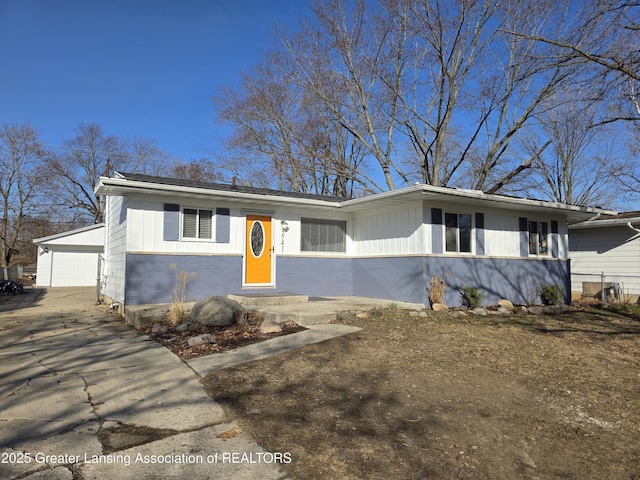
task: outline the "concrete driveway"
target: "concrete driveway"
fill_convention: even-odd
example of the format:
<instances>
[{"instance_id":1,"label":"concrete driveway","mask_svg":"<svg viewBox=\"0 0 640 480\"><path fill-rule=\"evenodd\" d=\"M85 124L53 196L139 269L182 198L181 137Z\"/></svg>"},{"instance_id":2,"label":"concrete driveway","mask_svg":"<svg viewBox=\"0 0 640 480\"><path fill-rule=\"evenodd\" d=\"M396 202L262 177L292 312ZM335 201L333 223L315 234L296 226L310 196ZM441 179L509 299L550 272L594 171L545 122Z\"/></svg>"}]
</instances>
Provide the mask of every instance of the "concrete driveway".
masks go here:
<instances>
[{"instance_id":1,"label":"concrete driveway","mask_svg":"<svg viewBox=\"0 0 640 480\"><path fill-rule=\"evenodd\" d=\"M205 392L194 371L169 351L109 315L104 308L95 307L95 288L32 288L23 296L0 297L0 479L152 479L285 478L275 459L288 460L288 452L266 452L240 429Z\"/></svg>"}]
</instances>

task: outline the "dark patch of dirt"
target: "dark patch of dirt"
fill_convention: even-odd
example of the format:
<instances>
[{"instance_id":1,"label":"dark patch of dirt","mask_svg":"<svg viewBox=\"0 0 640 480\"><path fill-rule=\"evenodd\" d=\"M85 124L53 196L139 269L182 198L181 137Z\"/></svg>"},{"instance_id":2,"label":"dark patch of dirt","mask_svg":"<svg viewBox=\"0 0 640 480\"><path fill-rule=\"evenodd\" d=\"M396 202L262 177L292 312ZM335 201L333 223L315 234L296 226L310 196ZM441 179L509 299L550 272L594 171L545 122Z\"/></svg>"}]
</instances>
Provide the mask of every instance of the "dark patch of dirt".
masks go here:
<instances>
[{"instance_id":1,"label":"dark patch of dirt","mask_svg":"<svg viewBox=\"0 0 640 480\"><path fill-rule=\"evenodd\" d=\"M210 375L203 380L210 395L225 406L231 416L269 452L291 452L293 462L282 466L293 479L517 479L640 479L640 322L637 317L598 310L572 311L551 316L522 315L477 317L448 314L419 317L395 309L371 311L368 318L346 317L343 322L361 327L363 331L262 360L228 368Z\"/></svg>"},{"instance_id":2,"label":"dark patch of dirt","mask_svg":"<svg viewBox=\"0 0 640 480\"><path fill-rule=\"evenodd\" d=\"M149 443L177 434L177 431L169 429L155 429L150 427L122 424L114 428L110 429L102 429L98 434L98 439L103 447L103 453L107 454L137 446Z\"/></svg>"},{"instance_id":3,"label":"dark patch of dirt","mask_svg":"<svg viewBox=\"0 0 640 480\"><path fill-rule=\"evenodd\" d=\"M168 322L163 322L161 331L153 332L153 325L143 328L143 332L170 350L182 360L186 360L206 355L228 351L240 347L264 341L273 338L298 332L305 330L305 328L293 322L288 322L283 325L281 332L271 333L261 333L260 328L263 320L261 316L253 312L248 312L242 321L227 327L213 327L194 324L190 324L189 329L183 332L177 331L176 326ZM188 343L189 338L204 334L211 334L216 342L191 347Z\"/></svg>"}]
</instances>

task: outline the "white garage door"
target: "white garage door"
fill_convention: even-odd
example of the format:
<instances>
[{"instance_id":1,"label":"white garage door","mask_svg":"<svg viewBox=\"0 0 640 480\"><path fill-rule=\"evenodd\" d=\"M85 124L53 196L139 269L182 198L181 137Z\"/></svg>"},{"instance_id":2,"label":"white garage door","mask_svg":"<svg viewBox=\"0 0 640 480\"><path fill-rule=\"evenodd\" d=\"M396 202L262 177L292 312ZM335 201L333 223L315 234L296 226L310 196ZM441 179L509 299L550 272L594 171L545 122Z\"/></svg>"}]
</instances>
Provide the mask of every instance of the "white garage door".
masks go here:
<instances>
[{"instance_id":1,"label":"white garage door","mask_svg":"<svg viewBox=\"0 0 640 480\"><path fill-rule=\"evenodd\" d=\"M51 287L70 286L92 286L96 285L98 262L98 253L92 252L66 252L54 251L52 259L51 282Z\"/></svg>"}]
</instances>

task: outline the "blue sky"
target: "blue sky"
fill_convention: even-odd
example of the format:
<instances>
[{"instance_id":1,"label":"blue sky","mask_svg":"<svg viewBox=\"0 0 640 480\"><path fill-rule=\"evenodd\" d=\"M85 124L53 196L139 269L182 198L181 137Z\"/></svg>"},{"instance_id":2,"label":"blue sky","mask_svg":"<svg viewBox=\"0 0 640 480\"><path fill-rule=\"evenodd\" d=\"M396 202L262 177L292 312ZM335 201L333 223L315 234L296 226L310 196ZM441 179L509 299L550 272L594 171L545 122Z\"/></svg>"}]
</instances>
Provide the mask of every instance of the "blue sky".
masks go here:
<instances>
[{"instance_id":1,"label":"blue sky","mask_svg":"<svg viewBox=\"0 0 640 480\"><path fill-rule=\"evenodd\" d=\"M216 127L213 123L213 106L210 98L221 84L235 84L239 71L249 68L259 57L274 23L295 27L299 19L310 12L307 0L36 0L0 0L0 123L29 123L40 131L43 140L54 147L73 135L78 122L101 124L107 134L130 138L138 136L155 139L161 149L186 160L200 157L202 148L215 142Z\"/></svg>"}]
</instances>

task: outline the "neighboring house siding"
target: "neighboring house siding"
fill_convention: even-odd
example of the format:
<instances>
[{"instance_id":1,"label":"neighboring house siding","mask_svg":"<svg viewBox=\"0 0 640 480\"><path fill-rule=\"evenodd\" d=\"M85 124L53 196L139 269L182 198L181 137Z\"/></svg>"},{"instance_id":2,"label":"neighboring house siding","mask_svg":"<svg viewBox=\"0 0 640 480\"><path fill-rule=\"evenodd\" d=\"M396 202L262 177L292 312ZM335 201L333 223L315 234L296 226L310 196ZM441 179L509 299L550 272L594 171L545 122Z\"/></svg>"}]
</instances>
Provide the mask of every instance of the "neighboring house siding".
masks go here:
<instances>
[{"instance_id":1,"label":"neighboring house siding","mask_svg":"<svg viewBox=\"0 0 640 480\"><path fill-rule=\"evenodd\" d=\"M103 266L102 287L102 292L117 302L125 303L125 278L126 256L127 232L127 211L126 198L117 196L107 196L106 240L104 256L106 260Z\"/></svg>"},{"instance_id":2,"label":"neighboring house siding","mask_svg":"<svg viewBox=\"0 0 640 480\"><path fill-rule=\"evenodd\" d=\"M575 294L582 293L582 282L600 282L600 274L605 273L605 282L615 282L620 284L625 294L640 295L640 235L625 226L610 226L608 227L570 230L570 251L572 270L572 284L571 289Z\"/></svg>"}]
</instances>

